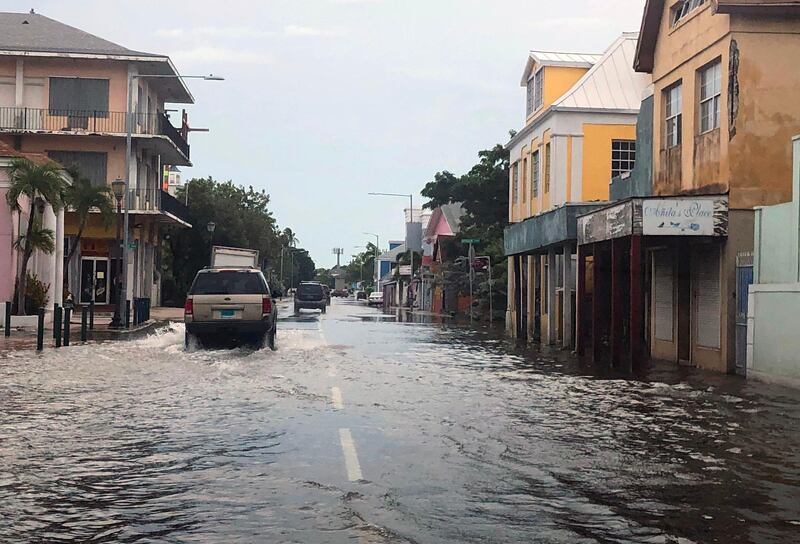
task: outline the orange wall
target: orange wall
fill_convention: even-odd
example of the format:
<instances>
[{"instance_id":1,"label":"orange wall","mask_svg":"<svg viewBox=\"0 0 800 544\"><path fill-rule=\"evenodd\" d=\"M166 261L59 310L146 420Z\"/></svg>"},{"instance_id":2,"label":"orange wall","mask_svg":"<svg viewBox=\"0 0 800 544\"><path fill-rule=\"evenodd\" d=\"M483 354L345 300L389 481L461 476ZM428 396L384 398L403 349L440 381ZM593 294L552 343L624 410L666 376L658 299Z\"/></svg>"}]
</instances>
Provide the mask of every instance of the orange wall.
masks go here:
<instances>
[{"instance_id":1,"label":"orange wall","mask_svg":"<svg viewBox=\"0 0 800 544\"><path fill-rule=\"evenodd\" d=\"M568 91L589 69L583 68L552 66L547 66L544 70L544 109L549 106Z\"/></svg>"},{"instance_id":2,"label":"orange wall","mask_svg":"<svg viewBox=\"0 0 800 544\"><path fill-rule=\"evenodd\" d=\"M583 124L584 137L583 144L582 186L581 201L607 200L609 196L609 187L612 169L612 140L636 140L636 125L611 125Z\"/></svg>"},{"instance_id":3,"label":"orange wall","mask_svg":"<svg viewBox=\"0 0 800 544\"><path fill-rule=\"evenodd\" d=\"M730 208L735 209L750 209L755 206L780 203L791 200L791 137L800 132L800 105L796 99L800 81L800 73L796 68L796 59L800 57L800 20L790 18L746 17L715 14L708 2L672 29L669 20L669 5L665 6L654 62L654 193L662 195L677 194L730 193ZM721 60L720 128L704 134L699 134L699 70L717 59ZM664 150L664 90L678 81L682 82L682 142L678 149ZM732 41L739 50L738 97L732 97L727 89ZM732 131L729 121L729 109L738 100L738 113Z\"/></svg>"},{"instance_id":4,"label":"orange wall","mask_svg":"<svg viewBox=\"0 0 800 544\"><path fill-rule=\"evenodd\" d=\"M109 183L117 178L125 179L125 142L124 138L82 136L46 135L23 135L22 140L22 151L45 153L52 150L75 151L87 151L104 152L108 154L107 177Z\"/></svg>"},{"instance_id":5,"label":"orange wall","mask_svg":"<svg viewBox=\"0 0 800 544\"><path fill-rule=\"evenodd\" d=\"M57 59L25 58L24 63L24 77L81 77L105 79L109 79L109 111L118 111L122 112L126 111L127 81L127 63L122 61L99 61L83 59ZM45 97L49 96L49 80L46 84L46 90Z\"/></svg>"}]
</instances>

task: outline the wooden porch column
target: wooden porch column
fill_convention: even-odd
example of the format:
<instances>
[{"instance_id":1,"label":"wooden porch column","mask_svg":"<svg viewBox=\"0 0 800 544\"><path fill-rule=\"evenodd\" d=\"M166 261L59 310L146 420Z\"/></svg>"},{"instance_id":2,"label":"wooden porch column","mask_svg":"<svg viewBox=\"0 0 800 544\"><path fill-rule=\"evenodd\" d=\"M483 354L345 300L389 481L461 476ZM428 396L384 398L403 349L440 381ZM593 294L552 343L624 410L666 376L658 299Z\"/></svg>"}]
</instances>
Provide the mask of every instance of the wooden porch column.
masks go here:
<instances>
[{"instance_id":1,"label":"wooden porch column","mask_svg":"<svg viewBox=\"0 0 800 544\"><path fill-rule=\"evenodd\" d=\"M563 245L563 286L562 309L562 348L571 349L573 344L573 329L571 300L574 287L574 278L572 268L572 244L568 242Z\"/></svg>"},{"instance_id":2,"label":"wooden porch column","mask_svg":"<svg viewBox=\"0 0 800 544\"><path fill-rule=\"evenodd\" d=\"M596 363L602 360L602 340L604 328L602 324L609 317L603 315L603 308L601 292L602 288L601 281L601 275L603 274L604 260L604 249L601 242L593 244L593 269L592 278L593 282L592 293L592 361Z\"/></svg>"},{"instance_id":3,"label":"wooden porch column","mask_svg":"<svg viewBox=\"0 0 800 544\"><path fill-rule=\"evenodd\" d=\"M611 356L611 366L617 367L622 365L623 340L622 335L623 328L622 317L624 314L622 307L622 291L623 281L622 274L624 274L622 261L623 257L622 253L624 240L618 238L611 241L611 307L610 330Z\"/></svg>"},{"instance_id":4,"label":"wooden porch column","mask_svg":"<svg viewBox=\"0 0 800 544\"><path fill-rule=\"evenodd\" d=\"M643 297L643 281L642 270L643 262L641 248L641 235L634 235L631 237L630 254L630 323L629 327L630 347L630 361L632 368L640 365L643 360L643 314L644 310Z\"/></svg>"},{"instance_id":5,"label":"wooden porch column","mask_svg":"<svg viewBox=\"0 0 800 544\"><path fill-rule=\"evenodd\" d=\"M529 343L533 341L534 337L535 319L535 285L539 275L535 269L536 263L533 255L527 255L527 262L528 275L527 282L527 304L526 308L527 314L526 325L527 323L527 339Z\"/></svg>"},{"instance_id":6,"label":"wooden porch column","mask_svg":"<svg viewBox=\"0 0 800 544\"><path fill-rule=\"evenodd\" d=\"M507 265L507 301L506 324L506 329L507 333L514 337L516 336L516 323L515 308L516 304L515 285L515 257L509 255Z\"/></svg>"},{"instance_id":7,"label":"wooden porch column","mask_svg":"<svg viewBox=\"0 0 800 544\"><path fill-rule=\"evenodd\" d=\"M577 250L577 269L576 274L577 278L576 295L576 337L575 341L576 351L577 355L585 355L585 348L586 332L584 325L584 321L582 317L584 313L591 313L591 308L587 308L585 300L586 292L586 261L587 245L578 245Z\"/></svg>"},{"instance_id":8,"label":"wooden porch column","mask_svg":"<svg viewBox=\"0 0 800 544\"><path fill-rule=\"evenodd\" d=\"M557 276L556 255L554 249L550 249L547 254L548 270L546 281L548 293L548 324L547 345L554 345L557 343L556 318L556 292Z\"/></svg>"}]
</instances>

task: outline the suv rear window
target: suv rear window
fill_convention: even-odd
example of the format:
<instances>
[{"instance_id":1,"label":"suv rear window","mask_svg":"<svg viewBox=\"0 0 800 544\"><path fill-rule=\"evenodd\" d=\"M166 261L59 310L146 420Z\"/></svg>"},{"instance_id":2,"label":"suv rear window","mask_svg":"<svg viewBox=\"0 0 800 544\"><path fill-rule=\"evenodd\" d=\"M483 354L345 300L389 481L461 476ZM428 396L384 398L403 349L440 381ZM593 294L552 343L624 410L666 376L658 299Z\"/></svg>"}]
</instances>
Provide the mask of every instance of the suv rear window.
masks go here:
<instances>
[{"instance_id":1,"label":"suv rear window","mask_svg":"<svg viewBox=\"0 0 800 544\"><path fill-rule=\"evenodd\" d=\"M320 297L324 296L323 293L322 286L313 284L300 284L298 287L298 295L315 295Z\"/></svg>"},{"instance_id":2,"label":"suv rear window","mask_svg":"<svg viewBox=\"0 0 800 544\"><path fill-rule=\"evenodd\" d=\"M189 294L198 295L244 294L266 294L267 290L265 282L260 274L250 272L228 271L222 271L218 272L211 272L201 273L197 275Z\"/></svg>"}]
</instances>

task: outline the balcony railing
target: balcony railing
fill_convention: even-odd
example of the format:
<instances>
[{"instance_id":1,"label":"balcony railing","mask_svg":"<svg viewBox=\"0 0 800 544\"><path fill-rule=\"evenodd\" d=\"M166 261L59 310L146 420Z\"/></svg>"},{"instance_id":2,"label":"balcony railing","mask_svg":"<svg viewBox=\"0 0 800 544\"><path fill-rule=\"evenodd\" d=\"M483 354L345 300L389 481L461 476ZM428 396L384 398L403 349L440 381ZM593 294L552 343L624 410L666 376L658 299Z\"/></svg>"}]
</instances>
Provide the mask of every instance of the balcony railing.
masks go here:
<instances>
[{"instance_id":1,"label":"balcony railing","mask_svg":"<svg viewBox=\"0 0 800 544\"><path fill-rule=\"evenodd\" d=\"M69 132L78 134L95 133L126 134L126 112L51 109L45 108L0 107L0 131L11 132ZM180 133L163 113L131 113L133 123L130 131L135 135L161 135L167 137L188 159L189 155L189 145Z\"/></svg>"},{"instance_id":2,"label":"balcony railing","mask_svg":"<svg viewBox=\"0 0 800 544\"><path fill-rule=\"evenodd\" d=\"M159 188L135 188L133 189L129 189L129 196L130 210L141 211L161 211L161 195L163 191Z\"/></svg>"}]
</instances>

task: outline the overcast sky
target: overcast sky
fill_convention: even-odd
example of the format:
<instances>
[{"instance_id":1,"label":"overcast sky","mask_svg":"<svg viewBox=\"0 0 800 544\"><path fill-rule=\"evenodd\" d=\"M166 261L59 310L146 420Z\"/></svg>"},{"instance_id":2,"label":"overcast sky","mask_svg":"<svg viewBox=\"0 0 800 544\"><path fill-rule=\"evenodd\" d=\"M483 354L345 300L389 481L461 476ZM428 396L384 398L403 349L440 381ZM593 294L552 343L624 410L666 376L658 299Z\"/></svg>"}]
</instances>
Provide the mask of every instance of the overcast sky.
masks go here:
<instances>
[{"instance_id":1,"label":"overcast sky","mask_svg":"<svg viewBox=\"0 0 800 544\"><path fill-rule=\"evenodd\" d=\"M271 208L280 225L292 227L319 267L336 264L330 248L344 247L346 257L370 239L362 231L379 233L382 247L387 239L403 239L403 199L367 196L369 190L417 194L438 170L462 173L476 162L476 152L508 139L508 129L519 129L524 121L525 99L519 81L528 49L600 53L623 31L638 31L644 0L568 0L548 3L536 0L226 0L157 1L59 0L0 1L2 11L36 11L133 49L169 55L183 74L215 73L226 77L224 82L189 81L197 103L190 107L190 125L209 128L211 132L190 134L194 167L185 171L185 178L207 176L265 189L271 196Z\"/></svg>"}]
</instances>

